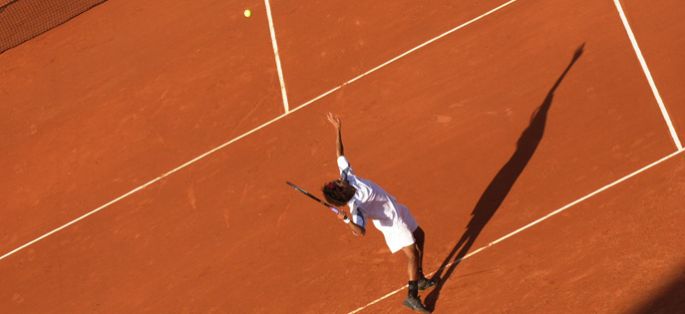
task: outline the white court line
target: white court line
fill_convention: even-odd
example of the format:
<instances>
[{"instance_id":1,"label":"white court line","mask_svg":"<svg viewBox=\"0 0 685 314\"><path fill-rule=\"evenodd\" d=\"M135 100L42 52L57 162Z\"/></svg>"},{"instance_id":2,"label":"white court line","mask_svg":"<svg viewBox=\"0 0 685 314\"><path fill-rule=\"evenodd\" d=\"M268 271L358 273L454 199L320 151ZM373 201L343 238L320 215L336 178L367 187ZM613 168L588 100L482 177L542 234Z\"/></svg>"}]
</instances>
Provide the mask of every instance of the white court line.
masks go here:
<instances>
[{"instance_id":1,"label":"white court line","mask_svg":"<svg viewBox=\"0 0 685 314\"><path fill-rule=\"evenodd\" d=\"M377 66L366 72L357 76L350 80L301 105L301 106L305 106L341 88L346 85L351 83L396 61L417 50L460 29L469 25L501 9L519 0L511 0L485 13L445 32L413 48L393 58L378 66Z\"/></svg>"},{"instance_id":2,"label":"white court line","mask_svg":"<svg viewBox=\"0 0 685 314\"><path fill-rule=\"evenodd\" d=\"M267 126L299 110L324 97L336 91L346 85L381 68L414 51L428 44L480 19L518 0L512 0L506 3L448 31L414 48L391 60L328 91L289 111L286 109L286 112L267 122L235 138L230 140L211 150L154 179L153 179L142 185L133 189L125 194L61 226L19 247L1 256L0 261L25 248L95 213L100 211L121 200L192 164L225 147ZM267 7L269 17L271 16L268 1L269 0L265 0ZM282 92L285 93L284 85L282 83ZM280 69L280 63L277 58L277 65ZM272 37L274 44L276 37ZM287 101L285 94L283 100ZM270 25L272 25L271 19L269 18ZM287 103L283 104L287 107Z\"/></svg>"},{"instance_id":3,"label":"white court line","mask_svg":"<svg viewBox=\"0 0 685 314\"><path fill-rule=\"evenodd\" d=\"M654 81L650 71L639 47L633 32L629 24L619 0L614 0L614 2L625 29L638 59L655 98L660 108L661 112L670 132L674 142L678 150L682 150L683 148L669 115Z\"/></svg>"},{"instance_id":4,"label":"white court line","mask_svg":"<svg viewBox=\"0 0 685 314\"><path fill-rule=\"evenodd\" d=\"M289 112L289 107L287 94L281 64L275 32L271 10L269 0L264 0L265 4L268 21L270 32L271 39L275 57L275 61L281 89L282 101L283 99L284 112L287 113Z\"/></svg>"},{"instance_id":5,"label":"white court line","mask_svg":"<svg viewBox=\"0 0 685 314\"><path fill-rule=\"evenodd\" d=\"M139 191L180 170L217 151L251 134L284 117L287 114L283 114L252 130L241 135L203 154L198 156L191 160L165 173L160 176L149 181L116 198L105 204L59 227L23 245L1 256L0 261L19 251L55 233L66 228L75 223L82 220Z\"/></svg>"},{"instance_id":6,"label":"white court line","mask_svg":"<svg viewBox=\"0 0 685 314\"><path fill-rule=\"evenodd\" d=\"M569 208L627 180L663 162L681 153L685 150L678 150L650 164L619 179L596 190L550 213L514 231L476 250L469 253L463 257L446 265L445 268L449 267L455 263L458 263L486 249L511 237L543 221L564 211ZM348 313L350 314L357 313L376 303L377 303L405 289L406 285L401 287L369 303ZM429 274L429 276L436 272L433 272Z\"/></svg>"}]
</instances>

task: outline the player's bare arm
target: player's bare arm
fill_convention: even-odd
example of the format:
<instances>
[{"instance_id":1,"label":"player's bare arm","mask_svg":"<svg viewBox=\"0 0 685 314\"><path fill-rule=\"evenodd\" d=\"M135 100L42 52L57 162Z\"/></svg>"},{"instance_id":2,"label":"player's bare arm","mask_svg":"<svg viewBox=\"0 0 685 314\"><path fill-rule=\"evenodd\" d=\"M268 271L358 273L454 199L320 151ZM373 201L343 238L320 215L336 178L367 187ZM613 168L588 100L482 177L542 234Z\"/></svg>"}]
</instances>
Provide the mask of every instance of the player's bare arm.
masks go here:
<instances>
[{"instance_id":1,"label":"player's bare arm","mask_svg":"<svg viewBox=\"0 0 685 314\"><path fill-rule=\"evenodd\" d=\"M329 112L327 117L329 121L334 127L337 133L336 144L337 142L337 156L339 157L344 155L344 151L343 147L341 131L341 120L338 116L331 113L330 114Z\"/></svg>"},{"instance_id":2,"label":"player's bare arm","mask_svg":"<svg viewBox=\"0 0 685 314\"><path fill-rule=\"evenodd\" d=\"M364 236L365 234L365 228L362 227L356 224L350 220L349 215L342 209L341 208L337 215L338 219L342 220L343 221L350 226L350 228L355 236Z\"/></svg>"}]
</instances>

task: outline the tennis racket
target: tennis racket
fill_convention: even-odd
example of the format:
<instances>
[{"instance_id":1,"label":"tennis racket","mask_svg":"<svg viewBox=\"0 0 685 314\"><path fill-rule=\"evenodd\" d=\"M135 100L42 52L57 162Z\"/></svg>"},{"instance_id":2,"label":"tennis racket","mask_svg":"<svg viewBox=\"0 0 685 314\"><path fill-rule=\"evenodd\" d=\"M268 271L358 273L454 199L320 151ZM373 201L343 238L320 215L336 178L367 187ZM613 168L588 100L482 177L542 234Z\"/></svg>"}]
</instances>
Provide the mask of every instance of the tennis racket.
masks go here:
<instances>
[{"instance_id":1,"label":"tennis racket","mask_svg":"<svg viewBox=\"0 0 685 314\"><path fill-rule=\"evenodd\" d=\"M339 211L335 206L331 205L324 201L323 201L314 195L305 190L293 183L286 180L286 184L298 191L302 193L322 205L328 208L334 213L337 215Z\"/></svg>"}]
</instances>

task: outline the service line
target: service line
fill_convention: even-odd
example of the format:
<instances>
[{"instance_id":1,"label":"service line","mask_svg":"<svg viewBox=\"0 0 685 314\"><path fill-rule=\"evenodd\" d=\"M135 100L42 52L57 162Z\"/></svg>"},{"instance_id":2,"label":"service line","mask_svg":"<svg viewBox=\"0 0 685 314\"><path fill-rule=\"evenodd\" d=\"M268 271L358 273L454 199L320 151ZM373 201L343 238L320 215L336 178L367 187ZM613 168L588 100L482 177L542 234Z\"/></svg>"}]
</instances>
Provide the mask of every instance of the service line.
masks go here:
<instances>
[{"instance_id":1,"label":"service line","mask_svg":"<svg viewBox=\"0 0 685 314\"><path fill-rule=\"evenodd\" d=\"M446 265L445 268L449 267L454 264L462 261L480 252L517 234L532 227L537 224L552 217L590 198L615 186L673 157L685 151L681 149L672 153L633 172L594 191L558 209L553 211L542 217L489 243ZM405 285L373 301L348 313L350 314L357 313L405 289L406 285ZM431 275L438 271L435 271L427 275Z\"/></svg>"},{"instance_id":2,"label":"service line","mask_svg":"<svg viewBox=\"0 0 685 314\"><path fill-rule=\"evenodd\" d=\"M265 0L265 3L271 32L272 44L274 49L281 87L282 95L284 102L285 113L278 116L263 124L208 151L169 171L137 187L99 207L92 210L81 216L30 241L11 251L0 256L0 261L43 239L72 225L138 192L172 174L179 171L227 146L252 134L273 123L278 121L299 110L331 94L340 89L344 86L358 80L363 77L382 68L403 57L427 45L483 18L519 0L511 0L483 14L445 32L393 58L388 61L329 90L293 109L288 109L287 97L283 80L282 72L280 69L280 63L271 14L269 0Z\"/></svg>"}]
</instances>

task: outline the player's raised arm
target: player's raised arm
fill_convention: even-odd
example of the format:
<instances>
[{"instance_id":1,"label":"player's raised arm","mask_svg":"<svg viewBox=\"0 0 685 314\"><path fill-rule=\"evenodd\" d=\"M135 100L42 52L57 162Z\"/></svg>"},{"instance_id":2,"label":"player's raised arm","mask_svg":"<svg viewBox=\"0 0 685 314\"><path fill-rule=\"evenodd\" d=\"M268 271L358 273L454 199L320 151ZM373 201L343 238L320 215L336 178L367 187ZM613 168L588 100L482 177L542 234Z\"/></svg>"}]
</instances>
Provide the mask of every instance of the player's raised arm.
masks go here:
<instances>
[{"instance_id":1,"label":"player's raised arm","mask_svg":"<svg viewBox=\"0 0 685 314\"><path fill-rule=\"evenodd\" d=\"M334 127L336 129L337 135L336 144L337 142L337 156L339 157L344 155L344 150L342 141L341 128L341 120L338 116L333 114L329 112L327 116L327 117L329 121Z\"/></svg>"}]
</instances>

